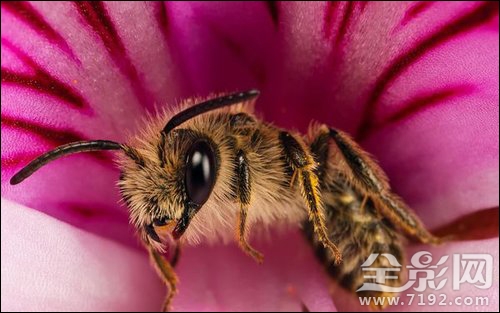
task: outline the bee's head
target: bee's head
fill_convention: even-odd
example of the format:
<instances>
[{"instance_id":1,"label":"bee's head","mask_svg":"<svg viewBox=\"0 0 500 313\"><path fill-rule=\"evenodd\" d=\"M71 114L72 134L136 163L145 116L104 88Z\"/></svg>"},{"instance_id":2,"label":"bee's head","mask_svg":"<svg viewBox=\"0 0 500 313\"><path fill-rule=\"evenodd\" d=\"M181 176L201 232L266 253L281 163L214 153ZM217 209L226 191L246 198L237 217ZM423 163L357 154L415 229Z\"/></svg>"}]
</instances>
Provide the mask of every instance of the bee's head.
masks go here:
<instances>
[{"instance_id":1,"label":"bee's head","mask_svg":"<svg viewBox=\"0 0 500 313\"><path fill-rule=\"evenodd\" d=\"M120 191L130 211L130 219L144 239L154 246L159 247L167 236L171 235L178 240L186 230L192 218L209 198L217 179L220 162L220 157L218 148L212 140L201 133L188 129L179 129L169 132L163 141L160 136L141 140L134 152L138 158L122 157L119 161L122 172L119 183Z\"/></svg>"},{"instance_id":2,"label":"bee's head","mask_svg":"<svg viewBox=\"0 0 500 313\"><path fill-rule=\"evenodd\" d=\"M172 117L160 133L139 137L132 146L104 140L76 142L61 146L37 158L12 177L10 184L18 184L28 177L45 164L62 156L74 153L103 150L121 150L125 155L118 160L121 173L119 185L122 196L129 208L131 221L136 226L143 240L157 249L162 249L165 237L172 235L174 239L179 239L184 233L193 217L209 198L216 182L220 164L220 158L218 149L214 142L204 134L187 128L176 128L181 124L194 117L212 110L257 98L259 91L251 90L209 100L191 107Z\"/></svg>"}]
</instances>

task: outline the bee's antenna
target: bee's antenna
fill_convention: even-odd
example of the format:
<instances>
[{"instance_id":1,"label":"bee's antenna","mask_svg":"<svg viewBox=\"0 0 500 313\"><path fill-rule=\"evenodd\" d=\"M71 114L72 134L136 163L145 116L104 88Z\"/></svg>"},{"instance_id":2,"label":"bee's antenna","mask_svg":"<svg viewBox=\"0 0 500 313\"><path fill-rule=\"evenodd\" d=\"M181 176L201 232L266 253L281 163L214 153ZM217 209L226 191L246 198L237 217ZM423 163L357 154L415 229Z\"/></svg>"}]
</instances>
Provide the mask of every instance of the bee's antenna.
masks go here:
<instances>
[{"instance_id":1,"label":"bee's antenna","mask_svg":"<svg viewBox=\"0 0 500 313\"><path fill-rule=\"evenodd\" d=\"M166 136L170 131L179 125L190 119L199 115L207 112L213 110L223 107L232 105L253 99L257 97L261 93L257 90L253 89L243 92L235 93L228 95L223 96L209 100L188 108L172 117L168 122L162 131L162 136Z\"/></svg>"},{"instance_id":2,"label":"bee's antenna","mask_svg":"<svg viewBox=\"0 0 500 313\"><path fill-rule=\"evenodd\" d=\"M60 146L55 149L44 154L32 161L12 177L10 181L10 185L15 185L20 183L31 175L40 168L46 164L63 156L75 153L105 150L124 150L128 156L130 147L111 141L103 140L96 140L94 141L79 141Z\"/></svg>"}]
</instances>

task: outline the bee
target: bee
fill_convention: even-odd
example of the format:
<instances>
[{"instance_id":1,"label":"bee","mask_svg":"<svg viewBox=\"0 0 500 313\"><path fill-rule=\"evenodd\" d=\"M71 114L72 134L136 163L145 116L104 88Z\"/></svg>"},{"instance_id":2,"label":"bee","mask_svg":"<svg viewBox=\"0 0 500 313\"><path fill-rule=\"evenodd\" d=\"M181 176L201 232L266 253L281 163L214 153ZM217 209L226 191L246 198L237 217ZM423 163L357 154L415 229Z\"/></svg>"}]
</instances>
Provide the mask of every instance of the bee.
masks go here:
<instances>
[{"instance_id":1,"label":"bee","mask_svg":"<svg viewBox=\"0 0 500 313\"><path fill-rule=\"evenodd\" d=\"M354 293L363 283L361 264L373 253L390 253L403 263L403 234L427 243L439 243L440 239L431 234L409 208L391 189L386 176L376 162L345 133L325 125L312 124L306 136L279 128L258 118L254 112L254 104L259 94L257 90L224 95L196 103L191 99L176 109L150 118L141 132L130 138L126 144L107 140L81 141L63 145L35 159L11 178L10 184L18 184L49 162L73 153L106 150L118 150L117 166L122 171L118 184L121 195L129 211L130 221L148 252L159 276L168 288L163 307L164 312L169 309L178 281L172 263L163 256L170 243L227 242L235 239L243 251L261 264L264 256L250 245L248 236L251 229L273 228L280 224L302 227L324 261L328 270L340 284ZM386 268L392 266L382 260L375 263L374 267ZM375 296L390 296L383 291L371 293ZM399 277L391 283L398 287L403 277Z\"/></svg>"}]
</instances>

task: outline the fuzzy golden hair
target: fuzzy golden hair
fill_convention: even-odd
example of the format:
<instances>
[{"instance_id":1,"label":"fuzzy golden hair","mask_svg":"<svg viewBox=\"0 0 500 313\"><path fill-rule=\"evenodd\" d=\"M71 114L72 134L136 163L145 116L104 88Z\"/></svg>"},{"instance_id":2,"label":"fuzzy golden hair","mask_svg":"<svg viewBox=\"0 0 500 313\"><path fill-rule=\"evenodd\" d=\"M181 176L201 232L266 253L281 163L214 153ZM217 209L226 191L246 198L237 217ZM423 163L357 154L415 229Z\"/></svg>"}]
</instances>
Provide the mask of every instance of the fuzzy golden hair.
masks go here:
<instances>
[{"instance_id":1,"label":"fuzzy golden hair","mask_svg":"<svg viewBox=\"0 0 500 313\"><path fill-rule=\"evenodd\" d=\"M161 138L160 133L165 124L172 116L199 101L191 99L172 109L164 111L156 116L149 116L139 134L130 138L127 145L135 148L144 159L144 166L139 166L130 158L123 156L118 159L118 166L123 171L118 185L130 211L130 222L140 230L155 217L168 216L173 219L179 219L184 209L183 204L185 193L183 179L186 154L192 141L183 133L185 130L196 135L205 137L215 144L220 164L216 182L210 197L192 220L182 239L190 244L202 242L228 242L234 239L234 229L239 209L235 194L235 173L234 150L235 145L246 152L252 181L251 205L248 209L248 226L259 225L257 229L261 233L271 226L274 228L291 224L299 226L307 214L299 196L287 185L286 165L282 159L282 149L278 143L278 130L270 125L262 122L254 115L253 102L243 103L200 115L184 123L169 134L166 139L166 166L162 167L157 153ZM258 131L258 139L242 134L229 124L231 116L239 113L244 113L257 122L252 127L252 131ZM143 240L148 238L142 233Z\"/></svg>"}]
</instances>

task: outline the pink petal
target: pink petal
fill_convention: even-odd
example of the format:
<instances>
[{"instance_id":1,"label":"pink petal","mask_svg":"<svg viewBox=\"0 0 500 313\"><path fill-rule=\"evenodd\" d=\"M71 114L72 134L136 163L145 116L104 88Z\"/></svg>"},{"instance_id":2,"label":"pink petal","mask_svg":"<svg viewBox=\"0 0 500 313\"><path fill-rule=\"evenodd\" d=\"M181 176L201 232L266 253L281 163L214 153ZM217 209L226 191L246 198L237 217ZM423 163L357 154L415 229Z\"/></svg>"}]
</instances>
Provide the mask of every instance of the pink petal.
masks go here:
<instances>
[{"instance_id":1,"label":"pink petal","mask_svg":"<svg viewBox=\"0 0 500 313\"><path fill-rule=\"evenodd\" d=\"M433 228L480 209L498 207L499 199L498 155L499 137L498 123L499 75L498 25L490 23L498 18L498 6L492 4L476 4L469 8L464 5L453 18L442 16L441 25L418 30L400 52L426 50L416 60L407 55L408 66L388 84L374 107L373 116L365 121L367 130L365 146L378 157L383 167L388 173L396 190L412 205L429 227ZM446 12L444 3L435 3L422 13L422 18L439 17L439 10ZM434 46L427 47L425 42L432 42L428 38L440 38Z\"/></svg>"},{"instance_id":2,"label":"pink petal","mask_svg":"<svg viewBox=\"0 0 500 313\"><path fill-rule=\"evenodd\" d=\"M374 153L388 173L394 187L432 228L483 208L498 207L498 4L466 2L378 3L353 2L268 4L264 2L227 4L173 3L163 4L104 4L106 14L96 14L115 24L116 36L101 36L99 25L87 12L102 13L102 7L90 8L67 3L50 4L32 3L53 31L14 16L2 2L2 38L2 69L33 76L37 68L16 50L24 51L38 66L38 71L58 81L59 95L2 81L2 195L96 233L130 244L136 242L127 223L125 209L117 206L118 193L114 185L119 173L110 166L109 157L73 156L50 165L25 182L23 188L8 186L11 175L30 158L59 144L79 138L124 140L126 132L135 131L136 119L155 102L161 106L177 97L206 94L210 92L257 87L264 91L257 107L267 119L283 126L304 130L312 119L349 131L359 139L370 152ZM310 282L298 268L317 270L315 265L301 266L302 257L280 251L303 242L296 238L291 245L284 237L280 238L262 247L272 268L253 269L251 261L234 248L197 248L186 250L179 267L181 277L187 286L175 304L180 308L248 308L250 299L227 299L218 295L243 290L230 277L234 275L249 286L248 293L259 300L258 308L293 308L294 302L282 291L284 284L314 286L298 293L309 308L332 309L324 291L323 280L312 273ZM477 248L494 250L498 261L498 247L479 244ZM288 256L293 266L285 267L281 255ZM442 246L461 251L461 243ZM205 263L211 265L204 272L194 270ZM260 279L254 281L240 273L244 271ZM220 279L220 288L207 288ZM259 276L261 270L270 273L267 278ZM334 302L339 303L346 297L337 295ZM284 271L275 278L276 267ZM301 247L297 252L306 253L308 247ZM254 293L262 285L264 294ZM274 280L279 288L265 279ZM492 290L498 293L498 283Z\"/></svg>"},{"instance_id":3,"label":"pink petal","mask_svg":"<svg viewBox=\"0 0 500 313\"><path fill-rule=\"evenodd\" d=\"M107 169L110 164L87 156L79 156L48 166L59 170L52 177L32 178L29 186L36 194L8 186L6 181L22 163L58 143L44 136L46 127L68 141L73 137L123 139L123 129L133 130L139 111L137 90L129 87L138 76L146 81L143 90L160 104L176 95L204 94L214 91L258 86L264 93L257 107L271 121L302 129L313 119L354 132L361 120L365 136L377 131L364 142L366 147L377 156L393 181L397 191L420 212L424 206L423 199L431 198L438 189L440 195L425 210L426 220L436 220L432 214L445 205L454 208L450 220L474 209L496 206L498 199L491 191L498 189L497 167L492 163L498 155L498 106L498 71L497 24L498 8L495 4L453 3L435 3L419 7L413 3L385 4L287 4L250 3L214 6L201 3L170 3L166 5L107 4L90 7L62 3L56 8L68 14L55 14L43 4L34 3L33 10L41 15L57 35L48 35L7 10L2 19L8 44L2 47L2 64L8 69L32 74L34 69L16 51L41 51L29 57L50 75L84 98L92 112L85 109L80 113L63 100L4 83L2 115L18 122L2 123L4 135L2 182L5 196L119 240L127 241L123 226L107 234L87 220L102 220L101 209L83 213L74 207L105 207L106 215L119 215L115 223L124 225L125 215L122 209L116 207L117 193L113 185L118 173ZM440 99L439 106L425 107L398 120L419 98L435 94L451 96ZM383 80L391 64L405 56L411 65L392 80ZM178 72L166 83L164 74L172 57L183 68L182 75ZM379 86L388 88L371 105L370 100ZM135 29L145 30L139 40L128 26L132 18ZM62 196L54 198L47 186L62 188ZM478 195L462 192L479 185L485 186ZM102 23L112 21L112 30L98 32ZM469 169L466 180L455 170L457 166ZM372 108L370 118L363 121L363 112L368 105ZM89 10L101 18L101 25L84 12ZM86 174L88 168L100 176L102 181ZM64 120L54 117L54 113L72 116ZM412 49L425 52L412 59ZM481 151L480 161L469 150ZM455 95L454 90L461 87L467 92ZM456 199L453 203L446 203L447 194ZM434 134L452 129L449 136ZM481 110L472 109L472 104L481 105ZM76 198L86 199L84 203L75 203ZM406 142L413 142L413 150L407 147ZM426 42L429 50L419 49ZM85 71L77 70L80 61ZM468 203L473 197L481 202ZM31 127L20 127L26 121Z\"/></svg>"},{"instance_id":4,"label":"pink petal","mask_svg":"<svg viewBox=\"0 0 500 313\"><path fill-rule=\"evenodd\" d=\"M258 111L264 113L267 120L286 126L304 130L312 119L348 131L362 141L364 147L374 154L388 173L397 192L408 201L430 227L434 228L476 210L498 206L498 56L498 5L494 3L447 3L443 2L421 3L336 3L294 3L267 5L259 3L214 6L203 3L172 3L167 5L171 20L169 37L176 50L185 52L180 57L193 84L192 90L207 92L257 84L263 91L257 105ZM447 210L446 218L439 216L443 209Z\"/></svg>"},{"instance_id":5,"label":"pink petal","mask_svg":"<svg viewBox=\"0 0 500 313\"><path fill-rule=\"evenodd\" d=\"M1 279L1 311L23 310L36 311L82 311L159 310L164 294L164 289L155 272L149 265L147 255L93 234L83 231L44 214L1 198L1 250L2 256Z\"/></svg>"},{"instance_id":6,"label":"pink petal","mask_svg":"<svg viewBox=\"0 0 500 313\"><path fill-rule=\"evenodd\" d=\"M119 175L108 154L90 154L72 156L49 165L20 186L13 187L8 184L10 177L30 160L56 146L76 140L106 139L122 141L135 130L145 108L152 110L155 105L162 106L168 102L172 103L176 94L179 77L168 55L166 44L163 39L163 27L156 18L163 8L161 3L100 4L62 3L51 4L24 2L20 3L2 3L2 196L50 214L80 227L123 242L132 243L125 209L117 205L119 197L115 183ZM124 25L134 25L133 29Z\"/></svg>"}]
</instances>

